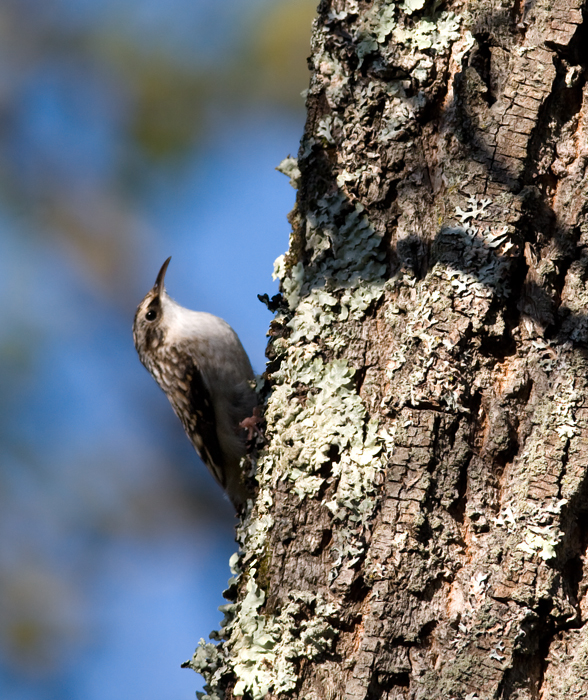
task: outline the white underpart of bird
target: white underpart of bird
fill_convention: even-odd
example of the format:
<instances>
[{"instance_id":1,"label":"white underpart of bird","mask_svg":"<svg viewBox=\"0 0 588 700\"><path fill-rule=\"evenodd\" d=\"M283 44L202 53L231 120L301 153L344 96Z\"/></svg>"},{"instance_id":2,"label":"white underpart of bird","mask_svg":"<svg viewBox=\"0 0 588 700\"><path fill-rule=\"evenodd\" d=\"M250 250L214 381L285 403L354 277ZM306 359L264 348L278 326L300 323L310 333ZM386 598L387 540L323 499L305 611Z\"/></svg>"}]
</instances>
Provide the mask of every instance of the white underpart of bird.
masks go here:
<instances>
[{"instance_id":1,"label":"white underpart of bird","mask_svg":"<svg viewBox=\"0 0 588 700\"><path fill-rule=\"evenodd\" d=\"M248 357L235 331L222 319L211 314L186 309L170 298L163 285L170 257L163 265L152 288L138 306L133 325L133 338L140 359L167 396L197 452L217 481L224 489L237 510L242 508L249 494L239 462L246 453L246 430L239 425L242 421L251 417L258 402L253 386L254 374Z\"/></svg>"}]
</instances>

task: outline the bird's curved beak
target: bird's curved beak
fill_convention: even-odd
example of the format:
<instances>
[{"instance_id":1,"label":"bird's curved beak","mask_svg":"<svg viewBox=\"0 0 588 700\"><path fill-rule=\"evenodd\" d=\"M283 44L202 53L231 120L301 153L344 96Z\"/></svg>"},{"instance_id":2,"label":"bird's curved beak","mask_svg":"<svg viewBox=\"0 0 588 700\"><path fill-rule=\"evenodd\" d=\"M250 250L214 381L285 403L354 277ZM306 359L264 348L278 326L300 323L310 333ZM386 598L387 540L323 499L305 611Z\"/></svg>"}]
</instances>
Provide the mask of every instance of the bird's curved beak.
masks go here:
<instances>
[{"instance_id":1,"label":"bird's curved beak","mask_svg":"<svg viewBox=\"0 0 588 700\"><path fill-rule=\"evenodd\" d=\"M166 272L171 259L171 255L163 264L158 274L153 288L157 295L161 295L164 290L164 281Z\"/></svg>"}]
</instances>

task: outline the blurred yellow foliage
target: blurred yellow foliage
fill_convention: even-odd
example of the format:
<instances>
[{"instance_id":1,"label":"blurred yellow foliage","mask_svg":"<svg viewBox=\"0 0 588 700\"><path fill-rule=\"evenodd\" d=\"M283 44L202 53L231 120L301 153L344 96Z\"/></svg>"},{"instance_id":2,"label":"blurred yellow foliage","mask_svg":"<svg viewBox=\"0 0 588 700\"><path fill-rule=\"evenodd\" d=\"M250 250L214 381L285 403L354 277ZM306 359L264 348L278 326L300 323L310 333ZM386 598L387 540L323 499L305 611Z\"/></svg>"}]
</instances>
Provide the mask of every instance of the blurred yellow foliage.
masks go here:
<instances>
[{"instance_id":1,"label":"blurred yellow foliage","mask_svg":"<svg viewBox=\"0 0 588 700\"><path fill-rule=\"evenodd\" d=\"M294 3L279 3L269 8L259 20L251 35L252 56L256 65L258 86L262 95L284 104L298 107L302 104L299 97L301 91L308 87L309 75L306 59L310 54L310 39L312 22L316 14L317 0L301 0Z\"/></svg>"}]
</instances>

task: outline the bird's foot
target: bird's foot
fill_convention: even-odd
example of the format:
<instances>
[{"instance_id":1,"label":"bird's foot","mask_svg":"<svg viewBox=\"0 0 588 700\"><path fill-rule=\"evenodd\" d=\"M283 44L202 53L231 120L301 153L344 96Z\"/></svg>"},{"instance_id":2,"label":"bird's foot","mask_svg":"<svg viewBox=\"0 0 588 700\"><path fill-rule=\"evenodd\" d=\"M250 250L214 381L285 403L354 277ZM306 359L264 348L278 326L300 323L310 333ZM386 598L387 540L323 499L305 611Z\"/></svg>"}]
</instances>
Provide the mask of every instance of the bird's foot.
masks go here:
<instances>
[{"instance_id":1,"label":"bird's foot","mask_svg":"<svg viewBox=\"0 0 588 700\"><path fill-rule=\"evenodd\" d=\"M263 421L260 408L257 405L253 410L252 415L246 418L239 423L239 427L247 430L247 442L251 444L256 436L265 442L265 437L260 427Z\"/></svg>"}]
</instances>

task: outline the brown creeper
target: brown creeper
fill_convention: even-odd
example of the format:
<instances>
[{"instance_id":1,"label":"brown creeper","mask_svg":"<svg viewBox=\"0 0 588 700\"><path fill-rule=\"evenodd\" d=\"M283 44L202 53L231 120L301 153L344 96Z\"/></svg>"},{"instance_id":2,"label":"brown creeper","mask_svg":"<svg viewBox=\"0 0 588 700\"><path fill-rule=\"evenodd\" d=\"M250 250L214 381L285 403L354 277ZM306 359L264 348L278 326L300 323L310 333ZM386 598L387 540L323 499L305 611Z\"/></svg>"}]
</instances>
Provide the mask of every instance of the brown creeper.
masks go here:
<instances>
[{"instance_id":1,"label":"brown creeper","mask_svg":"<svg viewBox=\"0 0 588 700\"><path fill-rule=\"evenodd\" d=\"M252 415L258 401L251 382L254 376L249 359L237 335L225 321L209 313L187 310L170 298L164 289L164 279L171 257L160 268L155 284L139 305L134 319L133 330L134 343L141 361L164 391L197 452L219 484L224 488L237 510L241 508L248 496L239 462L246 452L246 430L239 424Z\"/></svg>"}]
</instances>

